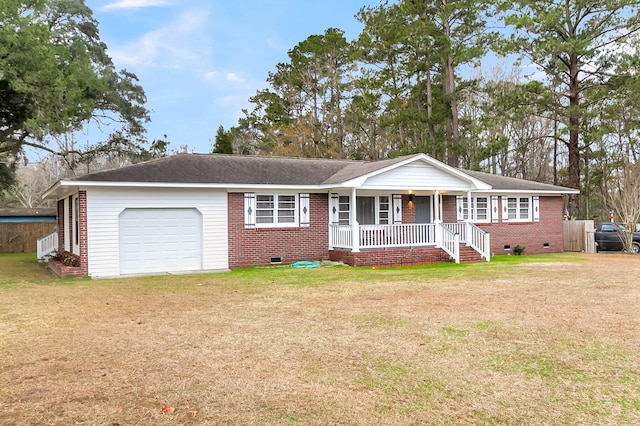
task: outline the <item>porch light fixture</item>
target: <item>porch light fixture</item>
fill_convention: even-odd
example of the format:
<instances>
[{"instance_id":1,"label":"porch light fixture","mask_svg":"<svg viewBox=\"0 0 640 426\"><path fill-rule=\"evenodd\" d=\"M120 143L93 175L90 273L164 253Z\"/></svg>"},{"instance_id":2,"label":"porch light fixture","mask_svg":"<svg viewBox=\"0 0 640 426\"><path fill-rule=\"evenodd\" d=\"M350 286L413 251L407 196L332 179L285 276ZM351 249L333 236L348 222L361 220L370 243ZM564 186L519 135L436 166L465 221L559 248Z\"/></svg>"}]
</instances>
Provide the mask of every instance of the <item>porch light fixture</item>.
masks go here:
<instances>
[{"instance_id":1,"label":"porch light fixture","mask_svg":"<svg viewBox=\"0 0 640 426\"><path fill-rule=\"evenodd\" d=\"M414 194L412 193L410 193L409 196L409 203L413 203L415 198Z\"/></svg>"}]
</instances>

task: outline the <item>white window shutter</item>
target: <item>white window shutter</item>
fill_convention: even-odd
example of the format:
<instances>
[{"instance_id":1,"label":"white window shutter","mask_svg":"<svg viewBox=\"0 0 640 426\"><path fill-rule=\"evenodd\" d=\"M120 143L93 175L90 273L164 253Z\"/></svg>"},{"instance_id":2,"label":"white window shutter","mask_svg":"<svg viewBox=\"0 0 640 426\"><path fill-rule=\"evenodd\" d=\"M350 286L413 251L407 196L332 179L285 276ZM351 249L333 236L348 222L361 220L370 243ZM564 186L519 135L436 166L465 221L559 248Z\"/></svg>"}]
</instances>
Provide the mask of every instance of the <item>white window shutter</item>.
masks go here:
<instances>
[{"instance_id":1,"label":"white window shutter","mask_svg":"<svg viewBox=\"0 0 640 426\"><path fill-rule=\"evenodd\" d=\"M506 196L502 196L502 222L507 222L509 221L508 208L508 197Z\"/></svg>"},{"instance_id":2,"label":"white window shutter","mask_svg":"<svg viewBox=\"0 0 640 426\"><path fill-rule=\"evenodd\" d=\"M491 199L491 219L492 223L495 223L499 222L499 209L498 196L492 196Z\"/></svg>"},{"instance_id":3,"label":"white window shutter","mask_svg":"<svg viewBox=\"0 0 640 426\"><path fill-rule=\"evenodd\" d=\"M465 197L463 196L456 196L456 215L457 221L463 221L464 219L464 203Z\"/></svg>"},{"instance_id":4,"label":"white window shutter","mask_svg":"<svg viewBox=\"0 0 640 426\"><path fill-rule=\"evenodd\" d=\"M539 222L540 220L539 197L534 195L533 200L533 221L535 222Z\"/></svg>"},{"instance_id":5,"label":"white window shutter","mask_svg":"<svg viewBox=\"0 0 640 426\"><path fill-rule=\"evenodd\" d=\"M310 227L310 195L307 193L299 193L300 224L301 227Z\"/></svg>"},{"instance_id":6,"label":"white window shutter","mask_svg":"<svg viewBox=\"0 0 640 426\"><path fill-rule=\"evenodd\" d=\"M396 224L401 224L402 222L402 194L393 194L393 223Z\"/></svg>"},{"instance_id":7,"label":"white window shutter","mask_svg":"<svg viewBox=\"0 0 640 426\"><path fill-rule=\"evenodd\" d=\"M244 193L244 218L245 228L254 228L256 225L256 198L255 193Z\"/></svg>"},{"instance_id":8,"label":"white window shutter","mask_svg":"<svg viewBox=\"0 0 640 426\"><path fill-rule=\"evenodd\" d=\"M329 207L329 213L330 223L335 225L339 224L339 194L335 193L330 194Z\"/></svg>"}]
</instances>

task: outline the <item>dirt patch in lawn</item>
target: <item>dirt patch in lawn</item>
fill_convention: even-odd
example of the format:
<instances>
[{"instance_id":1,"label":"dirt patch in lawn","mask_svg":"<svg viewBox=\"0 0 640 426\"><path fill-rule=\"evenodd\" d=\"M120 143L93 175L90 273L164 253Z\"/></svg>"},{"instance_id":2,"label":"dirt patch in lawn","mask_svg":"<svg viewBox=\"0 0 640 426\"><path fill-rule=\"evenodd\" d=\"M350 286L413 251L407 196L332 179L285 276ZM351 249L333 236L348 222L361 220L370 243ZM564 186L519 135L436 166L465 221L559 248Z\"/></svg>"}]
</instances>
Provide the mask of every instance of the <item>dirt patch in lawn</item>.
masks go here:
<instances>
[{"instance_id":1,"label":"dirt patch in lawn","mask_svg":"<svg viewBox=\"0 0 640 426\"><path fill-rule=\"evenodd\" d=\"M492 424L627 424L640 422L640 289L637 278L640 271L640 255L563 255L561 262L495 263L456 267L383 270L340 268L254 270L208 276L184 276L92 281L59 281L57 285L22 284L0 289L0 424L119 424Z\"/></svg>"}]
</instances>

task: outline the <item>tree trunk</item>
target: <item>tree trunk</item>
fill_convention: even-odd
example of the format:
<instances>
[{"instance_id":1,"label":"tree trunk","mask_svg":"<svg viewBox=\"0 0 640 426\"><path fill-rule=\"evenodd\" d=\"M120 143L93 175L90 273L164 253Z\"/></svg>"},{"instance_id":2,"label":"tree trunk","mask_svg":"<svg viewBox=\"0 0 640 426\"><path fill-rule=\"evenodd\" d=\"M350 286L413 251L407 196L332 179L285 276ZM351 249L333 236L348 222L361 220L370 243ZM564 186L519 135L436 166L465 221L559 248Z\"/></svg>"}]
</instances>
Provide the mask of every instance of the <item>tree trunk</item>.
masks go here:
<instances>
[{"instance_id":1,"label":"tree trunk","mask_svg":"<svg viewBox=\"0 0 640 426\"><path fill-rule=\"evenodd\" d=\"M427 108L427 115L429 138L432 145L435 139L435 132L433 123L432 119L433 113L433 99L432 86L430 64L429 60L426 60L426 92L427 100L426 98ZM431 154L435 154L435 148L433 148L434 152Z\"/></svg>"},{"instance_id":2,"label":"tree trunk","mask_svg":"<svg viewBox=\"0 0 640 426\"><path fill-rule=\"evenodd\" d=\"M568 184L570 188L580 189L580 158L579 135L581 120L579 109L580 105L580 96L578 74L578 57L571 54L570 59L569 105L570 103L569 118L568 166ZM579 194L569 194L568 207L569 216L579 218L580 216L580 202Z\"/></svg>"},{"instance_id":3,"label":"tree trunk","mask_svg":"<svg viewBox=\"0 0 640 426\"><path fill-rule=\"evenodd\" d=\"M451 115L447 120L447 135L449 138L449 146L447 152L447 162L450 166L459 167L459 139L458 118L457 99L455 93L455 76L453 64L453 54L450 49L450 43L451 31L449 19L446 13L447 0L441 1L443 15L442 13L443 34L445 38L449 43L448 51L446 55L444 67L444 76L443 83L445 96L447 96Z\"/></svg>"}]
</instances>

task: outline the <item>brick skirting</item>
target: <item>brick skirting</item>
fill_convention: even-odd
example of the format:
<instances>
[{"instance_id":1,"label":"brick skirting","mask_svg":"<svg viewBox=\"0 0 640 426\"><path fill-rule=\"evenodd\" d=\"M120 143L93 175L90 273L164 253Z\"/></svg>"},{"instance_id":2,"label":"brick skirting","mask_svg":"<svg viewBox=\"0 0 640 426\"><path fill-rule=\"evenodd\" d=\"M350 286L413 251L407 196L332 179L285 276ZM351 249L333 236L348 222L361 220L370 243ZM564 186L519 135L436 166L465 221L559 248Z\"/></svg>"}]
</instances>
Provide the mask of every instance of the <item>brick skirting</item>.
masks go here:
<instances>
[{"instance_id":1,"label":"brick skirting","mask_svg":"<svg viewBox=\"0 0 640 426\"><path fill-rule=\"evenodd\" d=\"M353 266L400 266L423 265L451 262L452 260L449 255L439 248L427 247L418 247L416 248L382 249L377 249L363 250L355 253L344 249L334 249L329 252L329 256L330 260L344 263Z\"/></svg>"},{"instance_id":2,"label":"brick skirting","mask_svg":"<svg viewBox=\"0 0 640 426\"><path fill-rule=\"evenodd\" d=\"M48 260L47 265L50 270L60 278L69 277L82 277L87 275L86 268L79 266L73 266L80 264L80 256L67 252L63 252L56 258L52 258ZM73 259L73 262L69 261Z\"/></svg>"}]
</instances>

